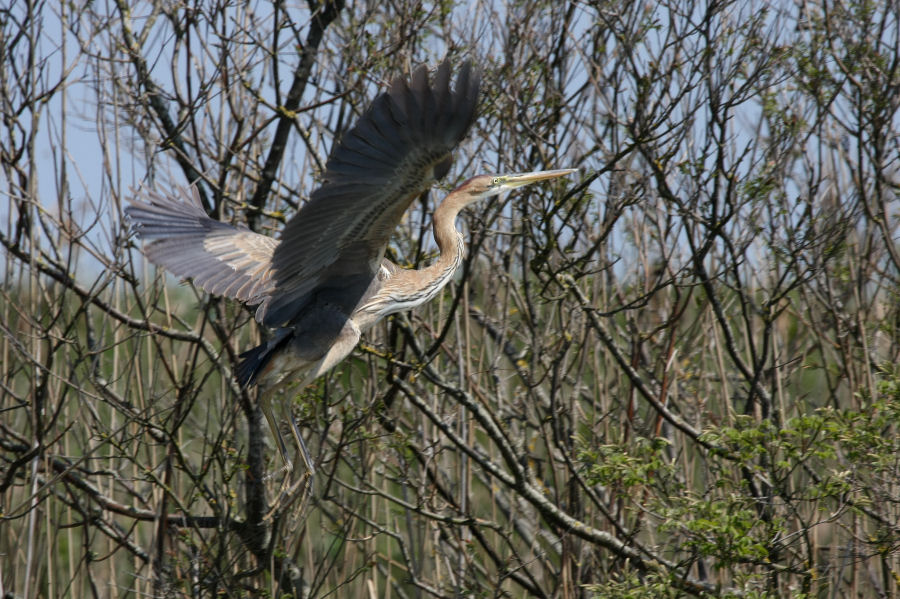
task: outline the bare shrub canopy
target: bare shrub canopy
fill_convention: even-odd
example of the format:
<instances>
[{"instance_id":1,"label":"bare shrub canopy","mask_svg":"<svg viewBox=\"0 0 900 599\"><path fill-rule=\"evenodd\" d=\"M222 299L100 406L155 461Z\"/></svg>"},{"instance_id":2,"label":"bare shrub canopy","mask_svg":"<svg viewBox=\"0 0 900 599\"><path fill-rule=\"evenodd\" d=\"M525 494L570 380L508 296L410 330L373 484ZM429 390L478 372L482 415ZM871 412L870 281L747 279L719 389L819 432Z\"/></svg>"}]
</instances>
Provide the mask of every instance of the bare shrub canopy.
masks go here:
<instances>
[{"instance_id":1,"label":"bare shrub canopy","mask_svg":"<svg viewBox=\"0 0 900 599\"><path fill-rule=\"evenodd\" d=\"M799 596L895 596L899 593L900 249L898 242L900 31L897 3L489 2L128 3L12 2L0 10L0 156L2 275L0 302L0 592L21 596L510 596L514 597ZM263 338L250 310L183 284L145 262L121 212L137 188L166 191L195 182L206 213L273 237L315 187L332 146L393 77L447 58L456 66L469 58L484 70L479 115L444 184L416 201L392 239L388 257L410 268L435 259L429 214L447 191L474 174L579 167L572 181L529 188L472 208L461 217L469 247L461 276L429 305L384 320L342 365L311 387L287 393L319 469L309 510L270 505L280 463L251 391L240 389L233 376L238 354Z\"/></svg>"}]
</instances>

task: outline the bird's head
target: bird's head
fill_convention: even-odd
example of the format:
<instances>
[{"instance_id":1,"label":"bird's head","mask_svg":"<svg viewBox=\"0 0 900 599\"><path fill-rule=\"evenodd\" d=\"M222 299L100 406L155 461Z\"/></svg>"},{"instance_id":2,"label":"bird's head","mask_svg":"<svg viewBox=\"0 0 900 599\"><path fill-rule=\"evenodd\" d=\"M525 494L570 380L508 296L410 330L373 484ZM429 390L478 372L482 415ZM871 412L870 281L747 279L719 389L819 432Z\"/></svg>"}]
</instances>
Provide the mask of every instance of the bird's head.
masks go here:
<instances>
[{"instance_id":1,"label":"bird's head","mask_svg":"<svg viewBox=\"0 0 900 599\"><path fill-rule=\"evenodd\" d=\"M488 174L475 176L463 183L456 191L464 197L467 205L473 202L498 195L504 192L537 182L567 175L576 172L577 169L557 169L559 170L537 171L524 173L506 174Z\"/></svg>"}]
</instances>

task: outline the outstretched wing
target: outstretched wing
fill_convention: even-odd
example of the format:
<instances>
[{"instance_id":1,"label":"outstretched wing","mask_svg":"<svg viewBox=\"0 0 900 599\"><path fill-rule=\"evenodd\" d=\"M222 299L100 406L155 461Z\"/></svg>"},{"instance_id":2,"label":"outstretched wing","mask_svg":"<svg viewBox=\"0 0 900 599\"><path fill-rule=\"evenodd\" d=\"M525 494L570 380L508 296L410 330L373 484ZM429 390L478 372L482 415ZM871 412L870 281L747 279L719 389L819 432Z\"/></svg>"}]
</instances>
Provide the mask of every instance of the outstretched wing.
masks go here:
<instances>
[{"instance_id":1,"label":"outstretched wing","mask_svg":"<svg viewBox=\"0 0 900 599\"><path fill-rule=\"evenodd\" d=\"M273 328L293 320L314 298L350 314L377 274L389 238L412 200L450 169L452 151L464 137L474 117L480 79L467 62L461 70L454 89L450 90L450 65L443 62L430 85L425 67L415 70L410 83L396 78L388 92L380 95L352 129L344 135L327 162L323 185L313 192L309 202L287 223L281 241L207 217L195 188L176 199L148 190L125 209L139 237L145 241L144 252L148 259L209 292L259 305L256 319Z\"/></svg>"},{"instance_id":2,"label":"outstretched wing","mask_svg":"<svg viewBox=\"0 0 900 599\"><path fill-rule=\"evenodd\" d=\"M143 252L151 262L164 267L177 276L193 279L194 284L211 293L251 303L259 303L272 285L272 256L279 243L276 239L255 233L244 227L231 225L208 217L202 206L196 188L192 187L190 191L180 189L181 198L171 198L154 191L143 191L139 199L131 199L131 205L124 210L132 222L134 231L145 243Z\"/></svg>"},{"instance_id":3,"label":"outstretched wing","mask_svg":"<svg viewBox=\"0 0 900 599\"><path fill-rule=\"evenodd\" d=\"M313 298L338 305L349 315L377 273L390 236L414 198L447 173L452 163L451 152L464 137L474 118L480 78L468 62L462 67L454 88L450 90L450 65L445 59L430 84L425 66L414 71L410 84L403 79L394 80L389 91L379 96L351 130L345 134L327 162L324 183L311 194L310 200L286 225L272 261L274 285L258 308L257 319L271 327L281 326L295 318Z\"/></svg>"}]
</instances>

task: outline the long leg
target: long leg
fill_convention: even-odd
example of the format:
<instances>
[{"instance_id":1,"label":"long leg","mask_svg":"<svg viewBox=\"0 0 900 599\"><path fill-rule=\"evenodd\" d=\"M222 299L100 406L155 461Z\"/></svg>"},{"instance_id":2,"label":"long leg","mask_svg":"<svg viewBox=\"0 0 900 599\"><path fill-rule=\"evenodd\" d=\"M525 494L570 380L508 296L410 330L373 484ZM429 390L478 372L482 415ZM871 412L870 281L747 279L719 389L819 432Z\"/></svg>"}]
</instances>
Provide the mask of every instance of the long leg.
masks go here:
<instances>
[{"instance_id":1,"label":"long leg","mask_svg":"<svg viewBox=\"0 0 900 599\"><path fill-rule=\"evenodd\" d=\"M350 353L360 340L361 332L356 323L346 315L330 310L322 314L324 330L328 331L328 326L335 335L329 337L327 349L312 345L301 348L296 346L297 338L292 341L294 350L299 355L322 355L318 360L303 363L303 376L299 378L299 388L302 389L327 372ZM309 490L315 473L314 465L300 431L292 415L288 402L282 402L278 405L283 419L288 421L302 460L307 470ZM286 446L281 436L279 427L273 423L274 417L270 411L267 416L279 441L283 456L288 465L292 464L286 454ZM274 386L287 386L291 376L282 376ZM292 366L294 375L300 372L299 363ZM321 340L309 343L322 344ZM319 353L324 349L324 353Z\"/></svg>"},{"instance_id":2,"label":"long leg","mask_svg":"<svg viewBox=\"0 0 900 599\"><path fill-rule=\"evenodd\" d=\"M300 431L293 417L287 397L272 398L276 389L269 389L260 389L260 406L268 422L285 465L283 470L286 474L282 479L278 496L273 503L271 513L295 499L299 491L302 495L304 507L312 491L312 480L314 473L314 465ZM306 470L299 477L295 478L294 462L279 423L285 420L290 423L292 434L296 443L295 447Z\"/></svg>"},{"instance_id":3,"label":"long leg","mask_svg":"<svg viewBox=\"0 0 900 599\"><path fill-rule=\"evenodd\" d=\"M315 468L301 433L292 414L288 409L288 419L290 423L292 432L296 442L300 450L301 457L308 472L311 479L315 474Z\"/></svg>"},{"instance_id":4,"label":"long leg","mask_svg":"<svg viewBox=\"0 0 900 599\"><path fill-rule=\"evenodd\" d=\"M278 448L284 462L284 469L290 474L293 470L293 462L288 451L285 441L272 408L272 403L270 400L271 392L261 390L260 395L260 406L266 418L278 446ZM292 418L291 419L292 426L296 428Z\"/></svg>"}]
</instances>

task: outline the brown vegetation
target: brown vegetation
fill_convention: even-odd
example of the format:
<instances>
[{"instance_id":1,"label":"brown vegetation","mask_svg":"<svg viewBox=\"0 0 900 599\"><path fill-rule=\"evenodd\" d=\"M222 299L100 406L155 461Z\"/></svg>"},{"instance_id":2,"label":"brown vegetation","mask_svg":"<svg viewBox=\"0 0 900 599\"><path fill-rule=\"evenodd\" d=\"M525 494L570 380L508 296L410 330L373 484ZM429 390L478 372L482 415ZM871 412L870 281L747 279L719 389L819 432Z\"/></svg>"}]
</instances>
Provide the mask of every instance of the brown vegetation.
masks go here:
<instances>
[{"instance_id":1,"label":"brown vegetation","mask_svg":"<svg viewBox=\"0 0 900 599\"><path fill-rule=\"evenodd\" d=\"M897 596L900 573L900 441L898 165L900 130L900 16L896 3L660 2L320 2L57 3L26 0L0 9L0 182L6 199L0 236L4 259L0 292L0 591L17 597L220 596L406 597ZM309 510L269 505L280 462L252 395L233 382L237 354L260 339L248 309L179 285L147 264L128 235L121 210L136 187L163 189L196 181L210 213L273 235L313 188L333 142L393 76L445 57L481 63L485 79L481 115L458 155L448 184L476 173L580 167L580 180L525 189L465 214L469 252L462 277L429 306L386 320L344 364L314 386L289 396L319 469ZM414 267L434 258L428 216L446 188L417 201L389 248L393 259Z\"/></svg>"}]
</instances>

